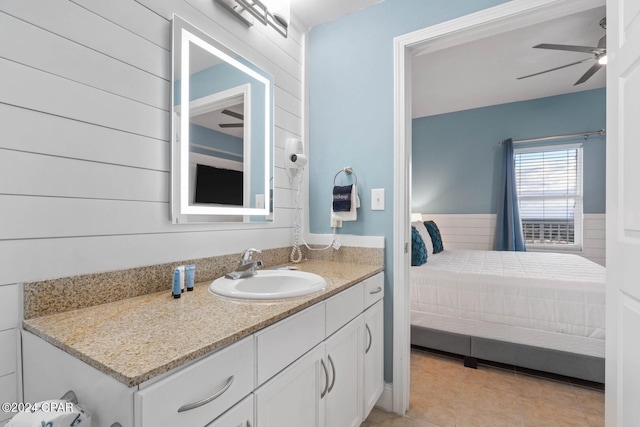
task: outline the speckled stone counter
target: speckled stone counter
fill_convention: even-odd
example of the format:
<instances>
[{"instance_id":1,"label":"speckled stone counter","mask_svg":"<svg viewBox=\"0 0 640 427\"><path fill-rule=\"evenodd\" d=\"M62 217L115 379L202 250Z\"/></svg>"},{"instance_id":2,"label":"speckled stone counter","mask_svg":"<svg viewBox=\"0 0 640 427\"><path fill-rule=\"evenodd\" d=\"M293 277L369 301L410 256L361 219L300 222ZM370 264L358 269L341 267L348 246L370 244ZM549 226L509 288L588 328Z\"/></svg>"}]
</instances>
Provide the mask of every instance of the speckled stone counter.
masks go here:
<instances>
[{"instance_id":1,"label":"speckled stone counter","mask_svg":"<svg viewBox=\"0 0 640 427\"><path fill-rule=\"evenodd\" d=\"M109 375L128 386L134 386L243 338L286 317L329 297L381 271L381 265L356 264L319 260L311 260L296 265L300 270L319 274L325 278L327 285L324 291L307 296L293 299L264 301L230 299L211 294L208 290L209 282L196 284L193 292L185 292L180 299L173 299L169 290L130 298L108 303L25 320L23 324L24 328L81 360Z\"/></svg>"}]
</instances>

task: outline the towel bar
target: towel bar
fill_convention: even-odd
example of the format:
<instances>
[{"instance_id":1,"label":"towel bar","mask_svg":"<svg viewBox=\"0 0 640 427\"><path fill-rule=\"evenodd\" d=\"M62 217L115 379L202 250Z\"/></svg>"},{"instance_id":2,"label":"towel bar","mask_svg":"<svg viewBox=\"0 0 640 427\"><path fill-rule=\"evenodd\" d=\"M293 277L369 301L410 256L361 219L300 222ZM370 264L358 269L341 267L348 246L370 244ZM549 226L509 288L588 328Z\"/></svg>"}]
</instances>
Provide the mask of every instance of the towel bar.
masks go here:
<instances>
[{"instance_id":1,"label":"towel bar","mask_svg":"<svg viewBox=\"0 0 640 427\"><path fill-rule=\"evenodd\" d=\"M334 177L334 187L336 184L336 180L339 174L344 173L347 175L353 175L355 181L354 184L357 185L357 176L353 171L351 167L345 167L337 172Z\"/></svg>"}]
</instances>

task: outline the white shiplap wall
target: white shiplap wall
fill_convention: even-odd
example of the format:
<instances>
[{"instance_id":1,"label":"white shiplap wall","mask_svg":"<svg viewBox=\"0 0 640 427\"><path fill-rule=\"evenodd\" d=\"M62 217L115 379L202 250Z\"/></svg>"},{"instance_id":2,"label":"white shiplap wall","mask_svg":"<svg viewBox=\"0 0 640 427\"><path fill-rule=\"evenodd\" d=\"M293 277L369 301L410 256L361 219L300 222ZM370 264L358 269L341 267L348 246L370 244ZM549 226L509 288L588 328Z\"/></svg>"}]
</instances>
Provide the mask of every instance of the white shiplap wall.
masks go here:
<instances>
[{"instance_id":1,"label":"white shiplap wall","mask_svg":"<svg viewBox=\"0 0 640 427\"><path fill-rule=\"evenodd\" d=\"M0 261L0 291L17 293L18 283L240 252L247 247L272 248L292 245L293 199L283 165L284 140L288 137L302 137L302 74L304 36L292 26L287 40L260 23L249 29L212 0L3 0L0 4L0 179ZM171 21L174 12L266 70L275 77L274 223L263 224L172 225L169 220ZM0 347L5 351L0 354L0 395L3 401L14 401L20 397L15 356L16 344L7 350L5 344L14 340L18 319L10 313L19 306L19 298L0 299L11 308L0 310Z\"/></svg>"},{"instance_id":2,"label":"white shiplap wall","mask_svg":"<svg viewBox=\"0 0 640 427\"><path fill-rule=\"evenodd\" d=\"M467 249L494 250L494 245L496 222L496 214L423 214L423 220L432 220L436 222L441 233L445 248L456 249ZM602 265L606 265L605 252L605 214L584 214L584 239L582 251L562 251L566 253L575 253Z\"/></svg>"},{"instance_id":3,"label":"white shiplap wall","mask_svg":"<svg viewBox=\"0 0 640 427\"><path fill-rule=\"evenodd\" d=\"M303 35L293 27L287 39L259 23L249 29L212 0L120 0L116 2L85 0L6 0L0 3L0 113L3 135L0 141L0 221L0 258L6 268L0 269L0 285L233 253L250 246L270 248L292 244L293 198L282 166L284 139L302 134L302 93ZM171 225L169 218L171 19L174 12L272 74L275 79L275 222L266 224Z\"/></svg>"},{"instance_id":4,"label":"white shiplap wall","mask_svg":"<svg viewBox=\"0 0 640 427\"><path fill-rule=\"evenodd\" d=\"M0 320L0 402L20 402L21 386L19 347L18 343L19 337L18 329L20 313L19 306L19 289L18 285L5 285L0 287L0 311L1 315ZM13 413L0 411L0 426L5 421L12 417Z\"/></svg>"}]
</instances>

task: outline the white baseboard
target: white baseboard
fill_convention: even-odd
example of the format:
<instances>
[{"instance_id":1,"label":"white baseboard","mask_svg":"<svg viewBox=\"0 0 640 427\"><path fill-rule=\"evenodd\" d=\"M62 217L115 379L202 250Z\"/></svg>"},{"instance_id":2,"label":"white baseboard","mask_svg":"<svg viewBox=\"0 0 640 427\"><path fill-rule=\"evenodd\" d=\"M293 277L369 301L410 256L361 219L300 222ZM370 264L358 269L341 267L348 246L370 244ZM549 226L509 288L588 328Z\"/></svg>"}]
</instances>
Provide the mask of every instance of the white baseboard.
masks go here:
<instances>
[{"instance_id":1,"label":"white baseboard","mask_svg":"<svg viewBox=\"0 0 640 427\"><path fill-rule=\"evenodd\" d=\"M388 412L393 412L393 388L392 383L387 383L385 382L384 386L383 391L375 406L378 408Z\"/></svg>"}]
</instances>

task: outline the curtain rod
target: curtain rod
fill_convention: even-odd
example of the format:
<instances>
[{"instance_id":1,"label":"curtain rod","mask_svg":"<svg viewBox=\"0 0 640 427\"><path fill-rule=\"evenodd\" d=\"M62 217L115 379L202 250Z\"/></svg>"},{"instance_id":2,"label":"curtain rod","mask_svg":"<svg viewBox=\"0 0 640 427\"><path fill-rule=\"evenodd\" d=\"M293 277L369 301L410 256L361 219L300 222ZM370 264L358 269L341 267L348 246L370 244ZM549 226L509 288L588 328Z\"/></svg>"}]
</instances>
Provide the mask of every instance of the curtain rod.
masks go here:
<instances>
[{"instance_id":1,"label":"curtain rod","mask_svg":"<svg viewBox=\"0 0 640 427\"><path fill-rule=\"evenodd\" d=\"M569 134L565 134L534 138L520 139L513 140L514 143L519 143L540 141L544 141L551 140L568 138L581 136L587 139L591 135L598 135L603 136L606 132L604 128L600 130ZM505 141L500 141L500 144L503 145Z\"/></svg>"}]
</instances>

